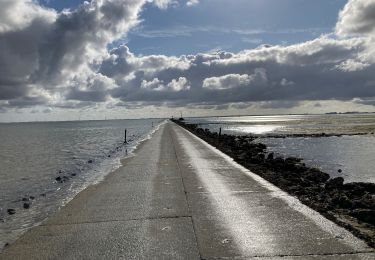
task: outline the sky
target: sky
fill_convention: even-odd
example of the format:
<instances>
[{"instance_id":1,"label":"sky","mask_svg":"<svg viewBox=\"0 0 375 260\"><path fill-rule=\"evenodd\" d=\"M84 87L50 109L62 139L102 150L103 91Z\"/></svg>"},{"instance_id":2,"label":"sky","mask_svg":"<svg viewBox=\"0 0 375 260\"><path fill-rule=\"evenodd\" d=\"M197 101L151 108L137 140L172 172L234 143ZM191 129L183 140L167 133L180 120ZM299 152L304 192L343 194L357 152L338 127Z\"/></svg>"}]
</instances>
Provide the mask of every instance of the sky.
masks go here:
<instances>
[{"instance_id":1,"label":"sky","mask_svg":"<svg viewBox=\"0 0 375 260\"><path fill-rule=\"evenodd\" d=\"M27 121L163 117L176 116L182 111L190 116L224 115L317 113L354 111L375 112L375 0L151 0L0 0L0 122Z\"/></svg>"}]
</instances>

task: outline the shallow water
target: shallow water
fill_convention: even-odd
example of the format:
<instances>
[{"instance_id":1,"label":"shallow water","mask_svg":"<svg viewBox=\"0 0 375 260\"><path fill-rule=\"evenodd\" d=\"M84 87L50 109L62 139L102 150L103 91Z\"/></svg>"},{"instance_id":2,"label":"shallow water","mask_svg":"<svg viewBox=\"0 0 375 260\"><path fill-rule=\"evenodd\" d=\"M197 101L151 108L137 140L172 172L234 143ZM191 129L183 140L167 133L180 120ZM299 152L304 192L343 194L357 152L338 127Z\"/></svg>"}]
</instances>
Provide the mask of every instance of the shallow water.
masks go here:
<instances>
[{"instance_id":1,"label":"shallow water","mask_svg":"<svg viewBox=\"0 0 375 260\"><path fill-rule=\"evenodd\" d=\"M43 220L55 211L80 191L89 185L99 181L112 170L120 165L120 159L130 153L140 141L146 138L149 134L162 120L144 119L146 120L119 120L31 123L22 123L0 124L0 243L0 247L23 231ZM16 209L16 214L10 216L7 212L9 208ZM64 176L68 179L61 183L55 179ZM31 207L27 209L22 208L24 203L31 203ZM127 128L127 144L124 144L124 132Z\"/></svg>"},{"instance_id":2,"label":"shallow water","mask_svg":"<svg viewBox=\"0 0 375 260\"><path fill-rule=\"evenodd\" d=\"M328 173L333 177L343 177L346 182L371 182L375 183L375 153L374 149L375 145L375 136L343 136L341 137L309 138L261 138L259 141L267 145L269 151L273 151L284 156L291 156L303 158L306 165L313 167L317 167ZM342 172L338 172L340 168Z\"/></svg>"},{"instance_id":3,"label":"shallow water","mask_svg":"<svg viewBox=\"0 0 375 260\"><path fill-rule=\"evenodd\" d=\"M188 119L187 122L197 123L204 127L217 132L221 126L223 133L242 135L247 134L263 135L270 134L314 134L318 133L337 134L370 133L375 132L375 114L343 114L341 115L289 115L267 116L250 116L228 117L216 117L194 118Z\"/></svg>"},{"instance_id":4,"label":"shallow water","mask_svg":"<svg viewBox=\"0 0 375 260\"><path fill-rule=\"evenodd\" d=\"M290 156L303 158L305 163L310 166L317 167L328 173L333 177L342 176L346 182L375 182L375 137L373 133L375 132L375 114L348 114L344 115L294 115L260 116L222 117L191 118L187 120L188 122L197 123L203 128L207 128L217 132L222 128L222 133L241 135L251 134L261 137L258 141L266 144L269 150L285 157ZM341 137L303 137L271 138L265 136L275 134L319 134L317 133L338 134L345 134L366 133L366 135L345 135ZM341 169L341 174L337 171Z\"/></svg>"}]
</instances>

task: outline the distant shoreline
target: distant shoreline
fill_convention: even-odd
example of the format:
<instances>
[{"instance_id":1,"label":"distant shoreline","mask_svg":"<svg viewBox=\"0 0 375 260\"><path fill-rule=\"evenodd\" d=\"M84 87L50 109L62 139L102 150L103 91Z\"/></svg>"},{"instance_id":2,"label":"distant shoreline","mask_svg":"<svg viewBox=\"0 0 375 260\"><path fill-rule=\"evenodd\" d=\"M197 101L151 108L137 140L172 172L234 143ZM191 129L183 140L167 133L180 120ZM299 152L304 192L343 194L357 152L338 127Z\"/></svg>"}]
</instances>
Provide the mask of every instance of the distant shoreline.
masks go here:
<instances>
[{"instance_id":1,"label":"distant shoreline","mask_svg":"<svg viewBox=\"0 0 375 260\"><path fill-rule=\"evenodd\" d=\"M266 144L252 142L258 137L249 135L245 136L228 135L224 134L220 136L215 132L210 132L209 129L202 129L196 124L190 124L186 123L182 120L171 120L173 121L230 156L236 161L253 172L259 175L290 194L298 198L304 204L319 212L327 218L350 231L358 237L364 240L371 246L375 248L375 183L344 183L343 177L330 178L329 174L323 172L315 168L308 167L303 163L301 158L290 157L286 158L278 157L274 158L274 154L266 151ZM330 135L321 133L315 137L339 136L343 135ZM283 135L278 137L274 136L266 136L264 137L283 138L287 136ZM350 135L364 135L364 133L358 133Z\"/></svg>"}]
</instances>

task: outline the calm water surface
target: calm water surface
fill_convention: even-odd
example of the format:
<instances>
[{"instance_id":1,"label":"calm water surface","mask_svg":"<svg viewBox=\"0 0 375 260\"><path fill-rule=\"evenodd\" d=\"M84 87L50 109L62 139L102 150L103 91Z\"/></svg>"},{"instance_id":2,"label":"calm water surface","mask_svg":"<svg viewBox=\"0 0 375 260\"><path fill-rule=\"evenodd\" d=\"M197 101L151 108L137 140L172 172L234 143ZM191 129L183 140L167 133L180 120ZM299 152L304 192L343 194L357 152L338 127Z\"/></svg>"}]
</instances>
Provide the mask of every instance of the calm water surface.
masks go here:
<instances>
[{"instance_id":1,"label":"calm water surface","mask_svg":"<svg viewBox=\"0 0 375 260\"><path fill-rule=\"evenodd\" d=\"M222 117L200 118L195 118L189 119L186 121L200 124L201 127L210 129L212 131L217 131L222 128L223 133L242 135L251 134L260 136L258 141L264 143L268 146L268 150L283 156L293 156L303 158L306 165L317 167L330 174L335 177L340 176L344 177L346 182L375 182L375 137L373 133L375 132L375 114L347 114L345 115L294 115L260 116ZM318 134L316 133L339 134L349 134L341 137L310 137L270 138L266 135L279 134ZM360 135L348 136L357 133L366 133L366 135ZM337 171L341 169L341 174Z\"/></svg>"},{"instance_id":2,"label":"calm water surface","mask_svg":"<svg viewBox=\"0 0 375 260\"><path fill-rule=\"evenodd\" d=\"M28 228L36 224L55 212L59 207L68 201L80 191L89 185L99 181L112 170L120 165L120 160L134 149L137 144L151 133L162 120L121 120L35 123L22 123L0 124L0 249L7 242L11 241ZM24 209L22 199L30 200L31 205L30 209ZM128 133L128 144L123 144L125 127ZM58 176L67 178L65 182L61 183L55 180ZM16 214L10 216L6 211L11 208L16 210Z\"/></svg>"}]
</instances>

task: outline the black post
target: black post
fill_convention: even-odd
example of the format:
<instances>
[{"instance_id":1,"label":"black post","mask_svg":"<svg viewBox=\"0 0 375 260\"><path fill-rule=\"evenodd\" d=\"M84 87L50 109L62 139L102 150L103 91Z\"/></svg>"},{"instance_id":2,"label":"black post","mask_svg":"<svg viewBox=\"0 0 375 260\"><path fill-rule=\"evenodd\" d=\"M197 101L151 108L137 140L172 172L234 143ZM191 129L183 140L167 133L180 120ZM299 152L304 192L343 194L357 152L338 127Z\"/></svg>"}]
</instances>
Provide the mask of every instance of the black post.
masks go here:
<instances>
[{"instance_id":1,"label":"black post","mask_svg":"<svg viewBox=\"0 0 375 260\"><path fill-rule=\"evenodd\" d=\"M125 129L124 142L125 145L127 142L127 129Z\"/></svg>"},{"instance_id":2,"label":"black post","mask_svg":"<svg viewBox=\"0 0 375 260\"><path fill-rule=\"evenodd\" d=\"M219 133L219 140L221 138L221 134L222 130L220 126Z\"/></svg>"}]
</instances>

